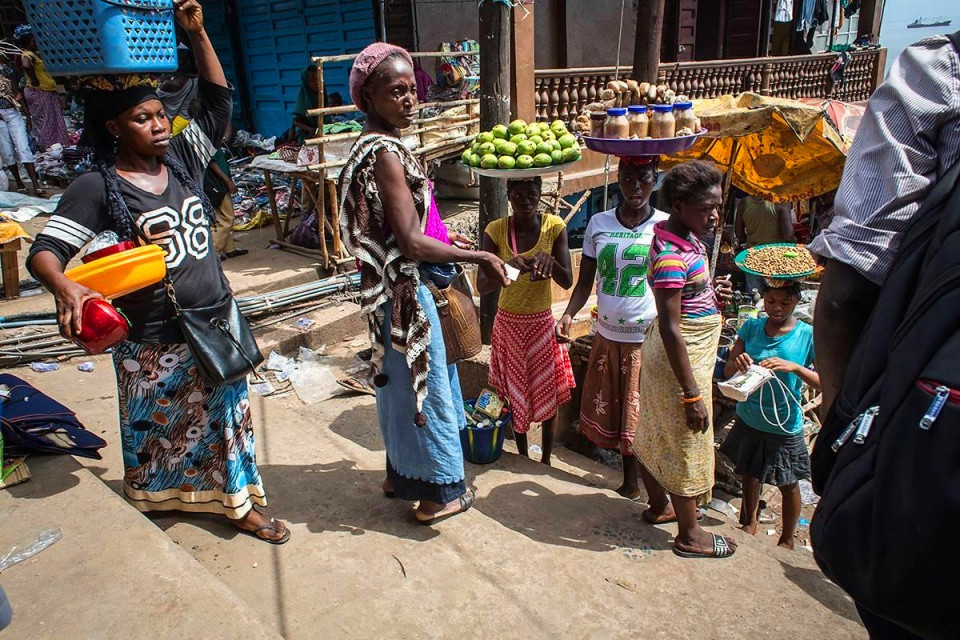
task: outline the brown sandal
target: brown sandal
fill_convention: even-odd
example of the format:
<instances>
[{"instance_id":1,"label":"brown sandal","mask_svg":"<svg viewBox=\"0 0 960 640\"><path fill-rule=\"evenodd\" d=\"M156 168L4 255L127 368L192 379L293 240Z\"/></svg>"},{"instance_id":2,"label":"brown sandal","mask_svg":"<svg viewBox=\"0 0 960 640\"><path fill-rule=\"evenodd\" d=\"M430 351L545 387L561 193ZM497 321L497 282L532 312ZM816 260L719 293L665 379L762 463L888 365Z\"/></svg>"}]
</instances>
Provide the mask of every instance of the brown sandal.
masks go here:
<instances>
[{"instance_id":1,"label":"brown sandal","mask_svg":"<svg viewBox=\"0 0 960 640\"><path fill-rule=\"evenodd\" d=\"M291 538L291 532L285 523L274 518L270 518L269 523L257 529L253 530L243 528L238 522L235 526L241 531L245 533L256 537L271 544L278 545L285 544ZM269 531L276 533L281 533L281 537L277 538L271 538L263 533ZM244 522L245 518L239 522Z\"/></svg>"},{"instance_id":2,"label":"brown sandal","mask_svg":"<svg viewBox=\"0 0 960 640\"><path fill-rule=\"evenodd\" d=\"M357 393L375 396L376 392L357 377L353 376L337 380L337 384L350 391Z\"/></svg>"}]
</instances>

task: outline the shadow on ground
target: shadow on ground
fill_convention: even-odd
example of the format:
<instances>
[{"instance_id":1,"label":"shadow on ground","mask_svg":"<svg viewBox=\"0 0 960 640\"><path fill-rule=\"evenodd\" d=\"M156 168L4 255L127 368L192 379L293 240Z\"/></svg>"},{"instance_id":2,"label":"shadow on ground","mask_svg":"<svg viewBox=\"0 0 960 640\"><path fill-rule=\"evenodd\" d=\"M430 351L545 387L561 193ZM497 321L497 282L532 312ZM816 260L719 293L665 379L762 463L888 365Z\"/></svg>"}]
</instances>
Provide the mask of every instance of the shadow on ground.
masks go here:
<instances>
[{"instance_id":1,"label":"shadow on ground","mask_svg":"<svg viewBox=\"0 0 960 640\"><path fill-rule=\"evenodd\" d=\"M781 560L780 563L783 569L785 577L830 611L837 613L847 619L860 624L861 620L852 601L842 589L830 581L818 570L793 566Z\"/></svg>"},{"instance_id":2,"label":"shadow on ground","mask_svg":"<svg viewBox=\"0 0 960 640\"><path fill-rule=\"evenodd\" d=\"M32 473L43 481L29 481L6 488L7 492L16 499L40 499L47 498L68 490L80 483L75 473L81 467L75 460L63 461L57 460L55 455L36 454L28 457L28 464L34 467Z\"/></svg>"},{"instance_id":3,"label":"shadow on ground","mask_svg":"<svg viewBox=\"0 0 960 640\"><path fill-rule=\"evenodd\" d=\"M341 460L334 463L306 465L261 465L260 470L270 503L265 512L294 525L305 524L310 532L317 533L329 531L344 532L359 536L371 531L418 542L427 541L439 535L438 531L418 525L413 515L411 503L386 499L379 490L383 472L357 469L353 461ZM172 512L168 514L151 514L151 519L164 531L179 522L190 522L224 539L231 539L238 535L245 535L221 517Z\"/></svg>"},{"instance_id":4,"label":"shadow on ground","mask_svg":"<svg viewBox=\"0 0 960 640\"><path fill-rule=\"evenodd\" d=\"M370 451L377 452L385 452L382 436L380 431L376 407L372 402L358 404L340 414L330 423L329 427L332 432Z\"/></svg>"},{"instance_id":5,"label":"shadow on ground","mask_svg":"<svg viewBox=\"0 0 960 640\"><path fill-rule=\"evenodd\" d=\"M571 494L559 493L530 480L497 486L477 503L476 509L504 526L537 542L597 552L618 551L629 557L647 556L654 552L672 549L672 537L669 533L646 524L640 517L642 507L624 499L611 497L603 493L585 494L581 493Z\"/></svg>"}]
</instances>

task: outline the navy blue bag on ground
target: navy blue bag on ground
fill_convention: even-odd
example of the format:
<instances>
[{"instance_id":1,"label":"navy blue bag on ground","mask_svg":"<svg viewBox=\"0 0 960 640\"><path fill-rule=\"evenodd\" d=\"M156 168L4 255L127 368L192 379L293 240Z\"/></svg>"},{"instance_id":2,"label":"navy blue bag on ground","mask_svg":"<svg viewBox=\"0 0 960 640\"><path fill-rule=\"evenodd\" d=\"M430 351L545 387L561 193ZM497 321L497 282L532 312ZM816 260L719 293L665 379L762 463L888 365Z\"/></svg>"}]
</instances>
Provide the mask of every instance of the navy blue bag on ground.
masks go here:
<instances>
[{"instance_id":1,"label":"navy blue bag on ground","mask_svg":"<svg viewBox=\"0 0 960 640\"><path fill-rule=\"evenodd\" d=\"M842 390L823 425L812 455L814 487L823 496L812 520L811 534L817 562L826 575L869 611L925 638L958 638L960 634L955 612L960 591L960 556L955 543L960 533L960 164L956 165L937 183L905 236L893 268L851 358Z\"/></svg>"},{"instance_id":2,"label":"navy blue bag on ground","mask_svg":"<svg viewBox=\"0 0 960 640\"><path fill-rule=\"evenodd\" d=\"M22 379L9 374L0 374L0 385L5 385L9 390L9 398L3 398L0 404L0 429L4 442L4 455L10 457L21 457L33 453L58 453L100 459L99 449L105 447L107 443L100 437L86 430L71 410L44 394Z\"/></svg>"}]
</instances>

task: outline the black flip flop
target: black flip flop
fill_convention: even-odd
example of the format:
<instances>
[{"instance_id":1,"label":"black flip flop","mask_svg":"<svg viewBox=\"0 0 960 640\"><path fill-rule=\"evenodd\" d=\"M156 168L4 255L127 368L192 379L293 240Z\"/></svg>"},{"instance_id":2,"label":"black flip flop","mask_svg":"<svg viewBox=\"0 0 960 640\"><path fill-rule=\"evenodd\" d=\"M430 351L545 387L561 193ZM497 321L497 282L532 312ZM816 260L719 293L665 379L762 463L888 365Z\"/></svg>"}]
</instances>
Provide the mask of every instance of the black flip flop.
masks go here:
<instances>
[{"instance_id":1,"label":"black flip flop","mask_svg":"<svg viewBox=\"0 0 960 640\"><path fill-rule=\"evenodd\" d=\"M224 259L228 259L238 257L245 255L249 253L249 251L245 249L236 249L232 251L224 254Z\"/></svg>"},{"instance_id":2,"label":"black flip flop","mask_svg":"<svg viewBox=\"0 0 960 640\"><path fill-rule=\"evenodd\" d=\"M449 518L463 513L472 508L476 501L476 497L474 491L468 491L459 498L460 509L453 512L435 515L425 518L421 517L421 512L416 511L415 516L420 524L428 526L438 523Z\"/></svg>"},{"instance_id":3,"label":"black flip flop","mask_svg":"<svg viewBox=\"0 0 960 640\"><path fill-rule=\"evenodd\" d=\"M731 556L735 553L735 549L732 549L727 542L726 538L720 535L712 533L713 541L713 552L709 553L684 551L679 549L674 545L673 550L674 554L680 557L687 558L726 558Z\"/></svg>"}]
</instances>

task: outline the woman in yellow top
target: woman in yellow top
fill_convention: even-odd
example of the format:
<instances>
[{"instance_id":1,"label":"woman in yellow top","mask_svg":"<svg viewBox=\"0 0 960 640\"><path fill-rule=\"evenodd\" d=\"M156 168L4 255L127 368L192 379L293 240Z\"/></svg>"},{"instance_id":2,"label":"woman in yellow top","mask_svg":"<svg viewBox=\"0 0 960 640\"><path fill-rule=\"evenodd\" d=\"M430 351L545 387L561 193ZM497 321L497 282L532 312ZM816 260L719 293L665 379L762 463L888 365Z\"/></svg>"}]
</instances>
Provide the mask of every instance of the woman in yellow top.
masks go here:
<instances>
[{"instance_id":1,"label":"woman in yellow top","mask_svg":"<svg viewBox=\"0 0 960 640\"><path fill-rule=\"evenodd\" d=\"M57 90L57 83L47 72L43 61L36 52L37 46L30 25L25 24L18 27L14 33L15 40L23 51L21 58L21 66L27 80L27 85L24 90L25 101L29 116L32 121L32 129L41 149L45 150L56 143L67 147L70 142L63 115L63 110Z\"/></svg>"},{"instance_id":2,"label":"woman in yellow top","mask_svg":"<svg viewBox=\"0 0 960 640\"><path fill-rule=\"evenodd\" d=\"M552 451L554 424L557 408L571 399L570 391L575 385L568 353L557 341L552 310L552 281L566 289L573 285L573 277L565 223L559 216L538 213L542 180L538 177L531 180L509 180L508 197L514 215L493 222L486 227L481 249L495 254L520 271L520 276L500 293L499 308L493 328L489 383L510 406L518 451L527 456L527 435L531 422L542 422L542 463L549 465ZM478 288L482 295L501 287L481 271L478 277Z\"/></svg>"}]
</instances>

